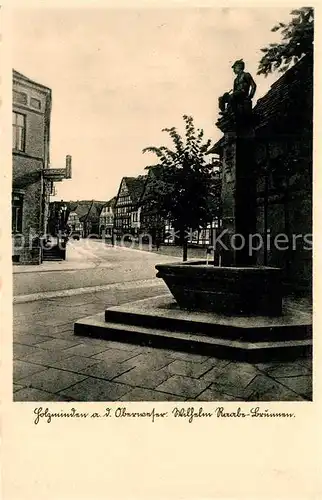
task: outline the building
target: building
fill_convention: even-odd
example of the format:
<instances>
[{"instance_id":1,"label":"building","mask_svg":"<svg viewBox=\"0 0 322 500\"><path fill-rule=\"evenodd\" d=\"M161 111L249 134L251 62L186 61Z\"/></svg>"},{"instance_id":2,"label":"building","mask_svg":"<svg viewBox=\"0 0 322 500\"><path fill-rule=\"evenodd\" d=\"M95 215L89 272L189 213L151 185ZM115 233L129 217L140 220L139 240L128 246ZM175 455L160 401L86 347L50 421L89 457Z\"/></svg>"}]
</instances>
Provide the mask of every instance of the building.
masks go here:
<instances>
[{"instance_id":1,"label":"building","mask_svg":"<svg viewBox=\"0 0 322 500\"><path fill-rule=\"evenodd\" d=\"M143 191L142 191L139 203L140 207L140 233L144 241L143 235L149 235L150 241L153 244L164 242L166 237L166 223L154 206L154 182L158 181L159 165L149 167L147 175L145 179Z\"/></svg>"},{"instance_id":2,"label":"building","mask_svg":"<svg viewBox=\"0 0 322 500\"><path fill-rule=\"evenodd\" d=\"M83 224L84 229L83 230L83 237L94 237L99 238L100 236L99 228L100 222L100 214L102 209L106 202L102 201L98 201L92 200L89 210L87 214L80 218L80 220Z\"/></svg>"},{"instance_id":3,"label":"building","mask_svg":"<svg viewBox=\"0 0 322 500\"><path fill-rule=\"evenodd\" d=\"M88 215L92 205L92 201L81 200L83 201L70 201L66 202L68 209L68 214L67 225L72 237L73 236L85 237L86 233L84 221Z\"/></svg>"},{"instance_id":4,"label":"building","mask_svg":"<svg viewBox=\"0 0 322 500\"><path fill-rule=\"evenodd\" d=\"M313 61L311 57L305 56L278 79L264 97L259 99L253 110L255 135L254 147L257 201L256 232L262 235L263 243L257 253L257 264L281 267L284 273L284 282L292 290L311 290L312 278L312 225L312 176L313 110ZM275 238L283 234L284 245L274 245ZM214 151L222 153L222 139L213 147Z\"/></svg>"},{"instance_id":5,"label":"building","mask_svg":"<svg viewBox=\"0 0 322 500\"><path fill-rule=\"evenodd\" d=\"M54 183L71 177L71 157L66 157L66 168L56 169L50 168L50 126L52 99L52 94L50 89L30 79L14 70L13 75L12 145L13 166L12 187L12 239L13 245L12 258L14 263L29 264L40 264L42 260L42 238L47 230L48 208L50 196L54 193Z\"/></svg>"},{"instance_id":6,"label":"building","mask_svg":"<svg viewBox=\"0 0 322 500\"><path fill-rule=\"evenodd\" d=\"M140 230L140 200L145 186L146 176L141 175L137 177L123 177L116 197L114 213L114 229L116 238L121 239L124 235L137 237Z\"/></svg>"},{"instance_id":7,"label":"building","mask_svg":"<svg viewBox=\"0 0 322 500\"><path fill-rule=\"evenodd\" d=\"M77 236L82 236L84 228L84 226L80 219L79 215L76 210L72 210L69 214L67 221L67 225L68 225L71 235Z\"/></svg>"},{"instance_id":8,"label":"building","mask_svg":"<svg viewBox=\"0 0 322 500\"><path fill-rule=\"evenodd\" d=\"M62 212L66 211L66 229L70 235L77 235L84 238L90 236L99 238L99 234L100 215L102 208L107 202L94 200L66 201L61 200L60 202L52 202L50 205L51 218L50 219L52 227L57 226L57 220L61 218L58 214Z\"/></svg>"},{"instance_id":9,"label":"building","mask_svg":"<svg viewBox=\"0 0 322 500\"><path fill-rule=\"evenodd\" d=\"M116 199L116 197L114 197L106 203L102 208L99 218L99 234L101 238L113 238L114 216L114 210Z\"/></svg>"}]
</instances>

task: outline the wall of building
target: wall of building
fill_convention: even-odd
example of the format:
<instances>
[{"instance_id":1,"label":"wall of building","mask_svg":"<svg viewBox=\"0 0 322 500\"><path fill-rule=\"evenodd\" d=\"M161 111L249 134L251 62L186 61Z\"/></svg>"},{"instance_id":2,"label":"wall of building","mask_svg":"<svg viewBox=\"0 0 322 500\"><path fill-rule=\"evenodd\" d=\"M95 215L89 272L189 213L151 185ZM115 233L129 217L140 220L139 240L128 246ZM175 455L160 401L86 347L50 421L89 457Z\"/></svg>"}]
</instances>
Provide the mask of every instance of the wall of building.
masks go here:
<instances>
[{"instance_id":1,"label":"wall of building","mask_svg":"<svg viewBox=\"0 0 322 500\"><path fill-rule=\"evenodd\" d=\"M263 235L270 229L272 245L267 249L267 244L258 253L258 262L281 267L284 273L284 279L291 289L310 289L312 282L312 247L311 243L312 227L312 193L313 145L312 141L313 123L313 75L312 66L303 61L297 66L292 69L284 92L286 104L280 111L277 107L276 117L271 117L269 121L256 131L257 136L255 156L257 167L257 216L258 228ZM274 239L279 234L284 235L285 243L277 248ZM277 84L282 92L283 76Z\"/></svg>"},{"instance_id":2,"label":"wall of building","mask_svg":"<svg viewBox=\"0 0 322 500\"><path fill-rule=\"evenodd\" d=\"M134 234L137 235L140 228L140 221L141 211L141 207L138 208L138 209L130 213L131 221L131 229L134 230Z\"/></svg>"},{"instance_id":3,"label":"wall of building","mask_svg":"<svg viewBox=\"0 0 322 500\"><path fill-rule=\"evenodd\" d=\"M77 213L72 211L73 212L70 212L67 223L72 233L79 233L81 236L83 232L83 225L79 220Z\"/></svg>"},{"instance_id":4,"label":"wall of building","mask_svg":"<svg viewBox=\"0 0 322 500\"><path fill-rule=\"evenodd\" d=\"M113 228L114 224L114 216L112 207L108 206L109 207L104 207L101 212L99 222L99 233L101 237L103 237L103 233L104 231L104 236L112 237Z\"/></svg>"},{"instance_id":5,"label":"wall of building","mask_svg":"<svg viewBox=\"0 0 322 500\"><path fill-rule=\"evenodd\" d=\"M131 214L135 208L131 199L129 193L125 180L123 179L121 183L114 210L114 225L116 236L117 238L121 238L123 234L128 234L134 232L131 226Z\"/></svg>"},{"instance_id":6,"label":"wall of building","mask_svg":"<svg viewBox=\"0 0 322 500\"><path fill-rule=\"evenodd\" d=\"M291 288L310 288L312 280L312 247L310 243L312 231L312 160L310 140L300 137L292 136L292 143L279 141L275 144L278 155L272 158L272 152L274 148L274 141L270 140L270 155L265 157L264 162L265 168L259 164L259 175L257 181L257 231L263 236L264 244L257 253L258 264L282 267L284 274L284 279ZM279 236L279 243L274 243L279 234L284 236ZM265 234L270 236L265 238Z\"/></svg>"},{"instance_id":7,"label":"wall of building","mask_svg":"<svg viewBox=\"0 0 322 500\"><path fill-rule=\"evenodd\" d=\"M41 236L44 230L44 218L45 206L43 172L48 162L49 138L48 104L50 95L50 91L21 79L14 77L13 82L13 112L18 113L25 116L24 146L22 150L14 149L15 144L13 140L13 194L18 192L22 194L23 199L22 222L22 235L25 241L24 248L16 243L18 239L21 243L21 238L13 233L13 260L22 264L31 263L37 264L41 262L41 252L39 241L36 237L31 246L30 239L30 234Z\"/></svg>"}]
</instances>

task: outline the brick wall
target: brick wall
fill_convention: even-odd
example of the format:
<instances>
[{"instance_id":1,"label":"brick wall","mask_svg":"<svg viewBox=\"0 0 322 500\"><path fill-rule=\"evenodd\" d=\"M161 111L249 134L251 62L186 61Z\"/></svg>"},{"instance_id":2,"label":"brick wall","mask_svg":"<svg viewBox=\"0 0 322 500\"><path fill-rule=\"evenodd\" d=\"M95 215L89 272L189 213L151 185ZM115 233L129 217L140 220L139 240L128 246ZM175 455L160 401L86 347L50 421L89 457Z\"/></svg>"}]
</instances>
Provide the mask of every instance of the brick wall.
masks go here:
<instances>
[{"instance_id":1,"label":"brick wall","mask_svg":"<svg viewBox=\"0 0 322 500\"><path fill-rule=\"evenodd\" d=\"M305 141L302 136L302 146L298 147L299 143L293 135L291 146L289 141L278 145L279 154L276 158L266 157L262 163L258 165L257 194L257 231L264 237L269 232L271 245L265 244L257 253L257 264L276 266L283 268L285 282L289 284L291 288L310 288L312 280L312 251L310 243L310 236L312 232L312 162L309 144L309 140ZM279 244L280 248L275 248L274 239L279 233L287 236L288 240ZM284 250L280 249L287 246L290 248Z\"/></svg>"},{"instance_id":2,"label":"brick wall","mask_svg":"<svg viewBox=\"0 0 322 500\"><path fill-rule=\"evenodd\" d=\"M19 235L13 235L13 260L23 264L38 264L41 260L41 251L38 238L31 243L31 235L42 237L44 212L44 201L42 172L48 161L48 154L49 134L48 123L50 112L50 90L32 82L21 75L14 74L13 87L14 91L13 98L13 111L25 115L25 147L23 151L13 150L13 193L18 192L23 195L22 226L22 236L24 240L24 247L21 243L22 239ZM15 100L17 93L26 97L23 102ZM33 99L37 99L39 109L32 108Z\"/></svg>"}]
</instances>

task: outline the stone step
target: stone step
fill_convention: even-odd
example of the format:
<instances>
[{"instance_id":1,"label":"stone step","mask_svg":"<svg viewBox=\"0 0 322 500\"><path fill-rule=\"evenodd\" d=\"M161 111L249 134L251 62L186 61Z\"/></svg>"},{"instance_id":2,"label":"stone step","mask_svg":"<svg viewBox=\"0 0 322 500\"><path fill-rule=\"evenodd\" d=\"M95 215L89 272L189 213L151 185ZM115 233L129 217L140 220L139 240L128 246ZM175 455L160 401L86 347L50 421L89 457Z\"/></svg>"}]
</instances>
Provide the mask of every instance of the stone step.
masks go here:
<instances>
[{"instance_id":1,"label":"stone step","mask_svg":"<svg viewBox=\"0 0 322 500\"><path fill-rule=\"evenodd\" d=\"M145 299L121 306L111 307L105 311L105 320L110 323L118 323L154 329L163 329L173 332L181 332L194 333L200 335L206 335L210 337L253 342L312 339L312 325L311 314L298 311L288 305L284 307L284 312L282 316L274 317L248 316L227 316L210 312L185 311L179 308L174 300L168 294L148 299Z\"/></svg>"},{"instance_id":2,"label":"stone step","mask_svg":"<svg viewBox=\"0 0 322 500\"><path fill-rule=\"evenodd\" d=\"M104 312L78 320L74 326L74 335L83 335L139 345L145 345L158 348L178 350L186 352L250 362L258 362L266 360L282 360L303 357L311 355L312 343L310 339L304 339L277 341L253 342L216 337L189 332L171 331L160 328L152 328L123 323L106 322Z\"/></svg>"},{"instance_id":3,"label":"stone step","mask_svg":"<svg viewBox=\"0 0 322 500\"><path fill-rule=\"evenodd\" d=\"M56 260L54 261L59 261L63 260L62 256L58 249L56 248L51 248L49 249L44 249L43 252L43 260L47 261L51 261Z\"/></svg>"},{"instance_id":4,"label":"stone step","mask_svg":"<svg viewBox=\"0 0 322 500\"><path fill-rule=\"evenodd\" d=\"M64 260L62 258L57 256L58 255L43 255L43 261L60 261Z\"/></svg>"}]
</instances>

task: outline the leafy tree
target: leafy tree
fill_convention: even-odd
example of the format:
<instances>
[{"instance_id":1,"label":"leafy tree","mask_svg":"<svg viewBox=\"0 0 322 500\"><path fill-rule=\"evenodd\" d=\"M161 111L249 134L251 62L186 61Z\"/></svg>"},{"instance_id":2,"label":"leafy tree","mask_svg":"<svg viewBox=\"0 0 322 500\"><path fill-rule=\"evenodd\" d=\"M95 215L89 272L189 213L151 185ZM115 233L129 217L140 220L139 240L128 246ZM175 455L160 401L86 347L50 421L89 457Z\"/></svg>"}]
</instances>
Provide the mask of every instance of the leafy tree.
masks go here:
<instances>
[{"instance_id":1,"label":"leafy tree","mask_svg":"<svg viewBox=\"0 0 322 500\"><path fill-rule=\"evenodd\" d=\"M313 57L314 20L314 9L310 7L304 7L299 9L291 11L292 19L288 24L280 23L272 28L271 32L276 32L280 31L282 35L282 41L279 43L272 43L260 50L264 53L259 63L257 74L263 74L266 76L277 69L281 74L289 68L292 63L296 63L304 56Z\"/></svg>"},{"instance_id":2,"label":"leafy tree","mask_svg":"<svg viewBox=\"0 0 322 500\"><path fill-rule=\"evenodd\" d=\"M156 214L160 219L170 221L180 236L180 242L183 248L183 260L187 261L187 235L189 228L196 229L210 221L218 214L220 193L219 176L214 174L214 165L206 161L206 153L212 140L204 141L204 132L201 128L196 130L191 116L184 115L183 119L185 123L185 135L183 139L175 127L162 129L171 137L174 146L173 150L165 146L157 147L146 147L143 152L153 152L158 157L158 164L151 167L146 167L150 172L143 202L143 206Z\"/></svg>"}]
</instances>

